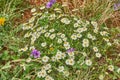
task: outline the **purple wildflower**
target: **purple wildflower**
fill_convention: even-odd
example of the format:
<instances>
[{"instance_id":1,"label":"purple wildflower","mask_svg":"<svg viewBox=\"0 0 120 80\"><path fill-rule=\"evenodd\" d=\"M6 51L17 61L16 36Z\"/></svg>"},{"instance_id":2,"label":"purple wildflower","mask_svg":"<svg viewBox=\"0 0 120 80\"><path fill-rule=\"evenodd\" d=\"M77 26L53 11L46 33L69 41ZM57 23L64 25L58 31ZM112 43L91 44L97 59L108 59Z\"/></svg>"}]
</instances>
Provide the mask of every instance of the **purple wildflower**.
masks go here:
<instances>
[{"instance_id":1,"label":"purple wildflower","mask_svg":"<svg viewBox=\"0 0 120 80\"><path fill-rule=\"evenodd\" d=\"M57 0L50 0L50 2L54 4L56 1Z\"/></svg>"},{"instance_id":2,"label":"purple wildflower","mask_svg":"<svg viewBox=\"0 0 120 80\"><path fill-rule=\"evenodd\" d=\"M35 58L39 58L40 56L40 51L39 51L35 49L33 50L32 51L31 56L33 56Z\"/></svg>"},{"instance_id":3,"label":"purple wildflower","mask_svg":"<svg viewBox=\"0 0 120 80\"><path fill-rule=\"evenodd\" d=\"M46 8L48 8L52 7L53 4L50 2L49 2L46 4Z\"/></svg>"},{"instance_id":4,"label":"purple wildflower","mask_svg":"<svg viewBox=\"0 0 120 80\"><path fill-rule=\"evenodd\" d=\"M46 8L48 8L52 7L52 5L57 1L55 0L51 0L46 4Z\"/></svg>"},{"instance_id":5,"label":"purple wildflower","mask_svg":"<svg viewBox=\"0 0 120 80\"><path fill-rule=\"evenodd\" d=\"M71 53L75 51L75 49L73 48L71 48L66 51L67 53Z\"/></svg>"},{"instance_id":6,"label":"purple wildflower","mask_svg":"<svg viewBox=\"0 0 120 80\"><path fill-rule=\"evenodd\" d=\"M115 3L114 6L114 10L116 10L120 9L120 3Z\"/></svg>"}]
</instances>

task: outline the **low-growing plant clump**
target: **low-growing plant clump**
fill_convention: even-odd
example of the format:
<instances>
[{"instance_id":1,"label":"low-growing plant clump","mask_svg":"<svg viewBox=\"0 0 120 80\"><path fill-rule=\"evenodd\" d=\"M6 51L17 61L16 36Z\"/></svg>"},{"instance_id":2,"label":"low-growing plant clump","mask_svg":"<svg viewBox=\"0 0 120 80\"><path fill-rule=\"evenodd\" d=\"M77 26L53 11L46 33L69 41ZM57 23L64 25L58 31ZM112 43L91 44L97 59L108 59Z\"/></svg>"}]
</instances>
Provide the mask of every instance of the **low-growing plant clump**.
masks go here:
<instances>
[{"instance_id":1,"label":"low-growing plant clump","mask_svg":"<svg viewBox=\"0 0 120 80\"><path fill-rule=\"evenodd\" d=\"M1 77L0 79L5 80L11 79L12 80L108 80L110 79L115 80L120 79L120 67L118 64L120 60L120 54L114 50L116 46L119 46L119 39L112 39L113 37L113 32L116 31L117 33L117 29L112 31L111 29L107 28L106 24L100 24L94 19L88 19L90 20L83 19L77 16L68 14L64 12L64 10L62 6L58 4L55 4L56 0L51 0L46 4L46 8L45 6L38 7L34 7L31 9L32 17L28 19L29 20L24 23L22 23L18 26L16 36L8 39L13 39L13 41L17 40L16 44L20 44L19 45L11 45L10 50L7 48L10 51L13 50L12 54L8 51L4 52L4 55L0 55L1 60L3 60L3 64L7 55L10 53L11 57L9 58L10 60L7 59L5 65L0 66L1 67L0 71ZM4 26L5 18L0 18L0 26ZM16 56L12 57L13 52L17 53ZM3 52L4 49L0 49ZM112 57L111 59L111 55L112 53ZM2 35L0 38L3 37ZM2 42L3 40L0 39Z\"/></svg>"}]
</instances>

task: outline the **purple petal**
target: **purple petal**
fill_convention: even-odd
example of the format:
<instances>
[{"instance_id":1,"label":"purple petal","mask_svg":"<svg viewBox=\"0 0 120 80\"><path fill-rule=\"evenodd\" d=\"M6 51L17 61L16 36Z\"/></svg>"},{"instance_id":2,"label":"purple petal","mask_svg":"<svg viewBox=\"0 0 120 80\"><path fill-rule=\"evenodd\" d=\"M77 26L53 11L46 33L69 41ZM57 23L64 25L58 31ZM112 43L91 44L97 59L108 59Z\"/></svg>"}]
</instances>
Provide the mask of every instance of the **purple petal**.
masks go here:
<instances>
[{"instance_id":1,"label":"purple petal","mask_svg":"<svg viewBox=\"0 0 120 80\"><path fill-rule=\"evenodd\" d=\"M54 4L56 1L57 0L50 0L50 2Z\"/></svg>"},{"instance_id":2,"label":"purple petal","mask_svg":"<svg viewBox=\"0 0 120 80\"><path fill-rule=\"evenodd\" d=\"M120 9L120 3L115 3L114 6L114 10L116 10Z\"/></svg>"},{"instance_id":3,"label":"purple petal","mask_svg":"<svg viewBox=\"0 0 120 80\"><path fill-rule=\"evenodd\" d=\"M75 49L73 48L71 48L66 51L67 53L71 53L75 51Z\"/></svg>"},{"instance_id":4,"label":"purple petal","mask_svg":"<svg viewBox=\"0 0 120 80\"><path fill-rule=\"evenodd\" d=\"M117 4L114 4L114 10L117 10Z\"/></svg>"},{"instance_id":5,"label":"purple petal","mask_svg":"<svg viewBox=\"0 0 120 80\"><path fill-rule=\"evenodd\" d=\"M49 2L46 4L46 8L48 8L52 7L53 4L50 2Z\"/></svg>"},{"instance_id":6,"label":"purple petal","mask_svg":"<svg viewBox=\"0 0 120 80\"><path fill-rule=\"evenodd\" d=\"M30 56L33 56L35 58L39 58L40 56L40 52L38 50L34 49L33 51L32 49L32 52Z\"/></svg>"}]
</instances>

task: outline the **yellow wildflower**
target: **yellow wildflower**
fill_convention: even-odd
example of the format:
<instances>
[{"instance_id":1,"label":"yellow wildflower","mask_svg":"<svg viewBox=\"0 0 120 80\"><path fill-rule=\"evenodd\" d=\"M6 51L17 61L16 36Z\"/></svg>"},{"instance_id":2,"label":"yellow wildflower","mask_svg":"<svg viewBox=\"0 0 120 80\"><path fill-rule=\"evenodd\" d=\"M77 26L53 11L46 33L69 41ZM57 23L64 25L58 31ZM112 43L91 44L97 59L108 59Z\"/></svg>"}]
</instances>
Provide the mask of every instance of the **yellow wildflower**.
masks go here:
<instances>
[{"instance_id":1,"label":"yellow wildflower","mask_svg":"<svg viewBox=\"0 0 120 80\"><path fill-rule=\"evenodd\" d=\"M51 47L50 50L53 51L54 49L55 48Z\"/></svg>"},{"instance_id":2,"label":"yellow wildflower","mask_svg":"<svg viewBox=\"0 0 120 80\"><path fill-rule=\"evenodd\" d=\"M3 25L4 25L5 19L6 18L0 18L0 26Z\"/></svg>"}]
</instances>

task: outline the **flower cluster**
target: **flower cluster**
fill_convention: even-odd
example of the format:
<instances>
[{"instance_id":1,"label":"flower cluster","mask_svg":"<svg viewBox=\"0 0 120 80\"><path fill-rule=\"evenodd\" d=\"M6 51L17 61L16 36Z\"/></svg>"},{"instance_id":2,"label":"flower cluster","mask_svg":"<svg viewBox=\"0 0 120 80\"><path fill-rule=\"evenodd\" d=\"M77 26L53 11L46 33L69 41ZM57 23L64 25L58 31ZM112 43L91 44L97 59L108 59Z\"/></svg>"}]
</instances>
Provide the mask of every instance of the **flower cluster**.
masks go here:
<instances>
[{"instance_id":1,"label":"flower cluster","mask_svg":"<svg viewBox=\"0 0 120 80\"><path fill-rule=\"evenodd\" d=\"M47 80L56 80L56 75L52 76L54 75L51 74L59 72L57 74L65 77L68 77L70 74L71 76L70 71L75 70L84 69L84 67L90 67L95 65L93 64L100 64L96 62L98 61L102 58L105 58L105 52L108 48L112 46L112 44L109 39L110 34L109 36L108 28L106 27L98 27L98 23L95 21L91 21L83 20L74 16L71 16L63 13L61 9L52 9L56 12L55 13L51 13L48 11L43 10L46 8L42 7L40 8L42 12L36 12L36 10L35 8L31 10L33 14L33 17L29 19L30 20L22 25L23 31L25 31L24 39L27 39L25 40L30 42L29 43L26 47L25 45L25 51L23 47L21 50L25 52L28 51L30 52L32 50L31 56L38 59L37 62L41 63L40 64L36 64L34 63L32 64L39 65L39 67L36 67L37 75L39 78ZM113 66L109 65L108 68L110 71L114 71ZM100 79L104 77L105 76L101 75L99 77ZM50 1L54 1L56 0L52 0ZM50 5L52 4L50 3L49 3ZM36 49L37 47L37 51Z\"/></svg>"}]
</instances>

